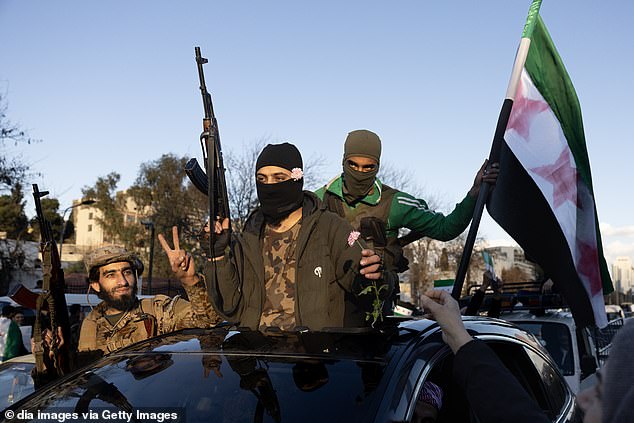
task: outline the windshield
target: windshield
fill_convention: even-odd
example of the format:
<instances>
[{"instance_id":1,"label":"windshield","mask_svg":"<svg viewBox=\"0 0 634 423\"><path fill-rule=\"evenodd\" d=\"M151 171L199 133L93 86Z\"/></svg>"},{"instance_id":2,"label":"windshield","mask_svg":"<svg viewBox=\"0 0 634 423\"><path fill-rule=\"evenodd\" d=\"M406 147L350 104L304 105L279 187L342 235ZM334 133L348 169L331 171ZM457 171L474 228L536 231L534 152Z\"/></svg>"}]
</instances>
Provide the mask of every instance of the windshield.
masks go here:
<instances>
[{"instance_id":1,"label":"windshield","mask_svg":"<svg viewBox=\"0 0 634 423\"><path fill-rule=\"evenodd\" d=\"M546 349L557 365L562 374L567 375L574 375L574 354L569 330L567 325L561 323L549 322L513 322L525 330L535 335L541 343Z\"/></svg>"},{"instance_id":2,"label":"windshield","mask_svg":"<svg viewBox=\"0 0 634 423\"><path fill-rule=\"evenodd\" d=\"M31 376L31 370L34 366L34 363L7 362L0 365L0 411L34 391L34 385Z\"/></svg>"},{"instance_id":3,"label":"windshield","mask_svg":"<svg viewBox=\"0 0 634 423\"><path fill-rule=\"evenodd\" d=\"M131 411L159 407L163 410L174 409L188 422L285 422L367 421L368 410L377 407L381 397L378 387L382 379L385 367L378 361L324 360L307 358L261 357L249 355L219 355L208 353L153 353L105 358L101 365L55 387L41 392L20 407L34 412L84 412L103 409Z\"/></svg>"}]
</instances>

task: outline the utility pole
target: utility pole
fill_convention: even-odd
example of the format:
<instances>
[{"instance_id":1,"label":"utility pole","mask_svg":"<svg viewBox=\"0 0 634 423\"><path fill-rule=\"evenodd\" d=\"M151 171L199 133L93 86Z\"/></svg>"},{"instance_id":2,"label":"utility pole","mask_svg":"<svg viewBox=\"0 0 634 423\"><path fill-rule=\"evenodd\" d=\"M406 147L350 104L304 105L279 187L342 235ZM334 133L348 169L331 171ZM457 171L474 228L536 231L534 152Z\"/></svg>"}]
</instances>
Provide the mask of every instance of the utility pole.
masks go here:
<instances>
[{"instance_id":1,"label":"utility pole","mask_svg":"<svg viewBox=\"0 0 634 423\"><path fill-rule=\"evenodd\" d=\"M154 245L155 227L153 221L141 221L145 228L150 230L150 246L149 259L148 282L148 294L152 294L152 279L153 265Z\"/></svg>"}]
</instances>

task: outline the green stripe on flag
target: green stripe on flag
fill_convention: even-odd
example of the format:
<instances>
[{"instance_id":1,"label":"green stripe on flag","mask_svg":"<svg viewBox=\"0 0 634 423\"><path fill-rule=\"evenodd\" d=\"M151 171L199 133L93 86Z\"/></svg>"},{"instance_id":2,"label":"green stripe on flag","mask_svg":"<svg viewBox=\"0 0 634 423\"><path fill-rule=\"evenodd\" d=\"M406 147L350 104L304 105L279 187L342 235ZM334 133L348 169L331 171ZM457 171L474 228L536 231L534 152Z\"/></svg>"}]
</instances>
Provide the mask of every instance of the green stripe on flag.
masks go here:
<instances>
[{"instance_id":1,"label":"green stripe on flag","mask_svg":"<svg viewBox=\"0 0 634 423\"><path fill-rule=\"evenodd\" d=\"M453 280L455 279L445 279L441 280L434 280L434 288L441 288L453 286L455 281Z\"/></svg>"},{"instance_id":2,"label":"green stripe on flag","mask_svg":"<svg viewBox=\"0 0 634 423\"><path fill-rule=\"evenodd\" d=\"M541 4L542 0L533 0L529 10L528 16L522 34L522 38L527 38L531 39L534 28L536 21L539 16L539 11Z\"/></svg>"},{"instance_id":3,"label":"green stripe on flag","mask_svg":"<svg viewBox=\"0 0 634 423\"><path fill-rule=\"evenodd\" d=\"M576 92L564 65L542 20L538 17L525 67L533 82L552 110L559 121L576 163L577 169L584 183L590 188L590 192L594 195L592 187L591 176L580 105Z\"/></svg>"},{"instance_id":4,"label":"green stripe on flag","mask_svg":"<svg viewBox=\"0 0 634 423\"><path fill-rule=\"evenodd\" d=\"M530 50L525 64L525 68L536 87L549 105L559 122L575 161L577 170L581 180L588 188L594 199L594 195L589 160L586 143L580 104L576 92L568 74L542 19L538 16L535 23ZM599 228L598 215L594 203L597 246L599 254L600 269L605 295L613 290L606 261L605 261Z\"/></svg>"}]
</instances>

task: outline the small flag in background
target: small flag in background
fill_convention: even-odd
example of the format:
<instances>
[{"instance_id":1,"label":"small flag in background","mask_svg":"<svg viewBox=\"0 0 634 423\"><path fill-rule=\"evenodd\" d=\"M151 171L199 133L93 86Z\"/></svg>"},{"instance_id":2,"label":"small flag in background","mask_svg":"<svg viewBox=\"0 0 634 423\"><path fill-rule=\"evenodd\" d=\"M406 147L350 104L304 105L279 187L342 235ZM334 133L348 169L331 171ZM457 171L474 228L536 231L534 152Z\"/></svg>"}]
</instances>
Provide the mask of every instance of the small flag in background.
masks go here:
<instances>
[{"instance_id":1,"label":"small flag in background","mask_svg":"<svg viewBox=\"0 0 634 423\"><path fill-rule=\"evenodd\" d=\"M444 279L442 280L434 280L434 289L439 289L447 291L450 293L452 292L454 284L454 279Z\"/></svg>"},{"instance_id":2,"label":"small flag in background","mask_svg":"<svg viewBox=\"0 0 634 423\"><path fill-rule=\"evenodd\" d=\"M487 204L488 212L542 269L553 281L570 306L578 327L595 324L603 328L607 323L603 295L614 290L603 254L580 107L574 88L542 20L538 18L531 40L528 55L518 88L500 151L500 174Z\"/></svg>"},{"instance_id":3,"label":"small flag in background","mask_svg":"<svg viewBox=\"0 0 634 423\"><path fill-rule=\"evenodd\" d=\"M483 250L482 253L483 258L485 266L485 271L489 271L494 279L497 278L494 268L493 258L489 252Z\"/></svg>"}]
</instances>

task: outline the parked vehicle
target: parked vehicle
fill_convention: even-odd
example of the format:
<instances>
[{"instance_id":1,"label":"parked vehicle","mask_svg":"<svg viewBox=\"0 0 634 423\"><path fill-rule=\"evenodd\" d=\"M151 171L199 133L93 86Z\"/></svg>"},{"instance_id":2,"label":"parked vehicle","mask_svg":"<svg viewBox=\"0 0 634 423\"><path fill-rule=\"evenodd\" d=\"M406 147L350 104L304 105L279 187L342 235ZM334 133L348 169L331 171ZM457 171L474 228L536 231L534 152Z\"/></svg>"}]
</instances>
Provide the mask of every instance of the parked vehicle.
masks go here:
<instances>
[{"instance_id":1,"label":"parked vehicle","mask_svg":"<svg viewBox=\"0 0 634 423\"><path fill-rule=\"evenodd\" d=\"M623 309L618 305L606 305L605 307L608 320L608 321L612 321L618 319L623 319L625 318L625 314Z\"/></svg>"},{"instance_id":2,"label":"parked vehicle","mask_svg":"<svg viewBox=\"0 0 634 423\"><path fill-rule=\"evenodd\" d=\"M302 331L293 333L268 331L264 334L248 330L218 328L207 330L189 329L147 340L111 354L10 406L12 412L105 409L114 411L150 409L185 413L187 422L408 422L412 420L418 395L425 381L433 381L445 391L438 422L456 422L471 421L469 405L452 377L453 355L442 339L439 328L435 322L423 319L403 321L397 326L376 330L333 329L320 332ZM560 422L575 421L574 396L549 354L533 335L508 322L478 317L465 317L466 329L489 345L553 421Z\"/></svg>"},{"instance_id":3,"label":"parked vehicle","mask_svg":"<svg viewBox=\"0 0 634 423\"><path fill-rule=\"evenodd\" d=\"M524 330L533 334L546 349L565 378L572 391L576 394L582 390L596 383L596 369L605 362L595 336L589 329L578 330L571 313L567 311L549 310L538 316L528 311L521 311L501 314L502 319L512 322Z\"/></svg>"}]
</instances>

